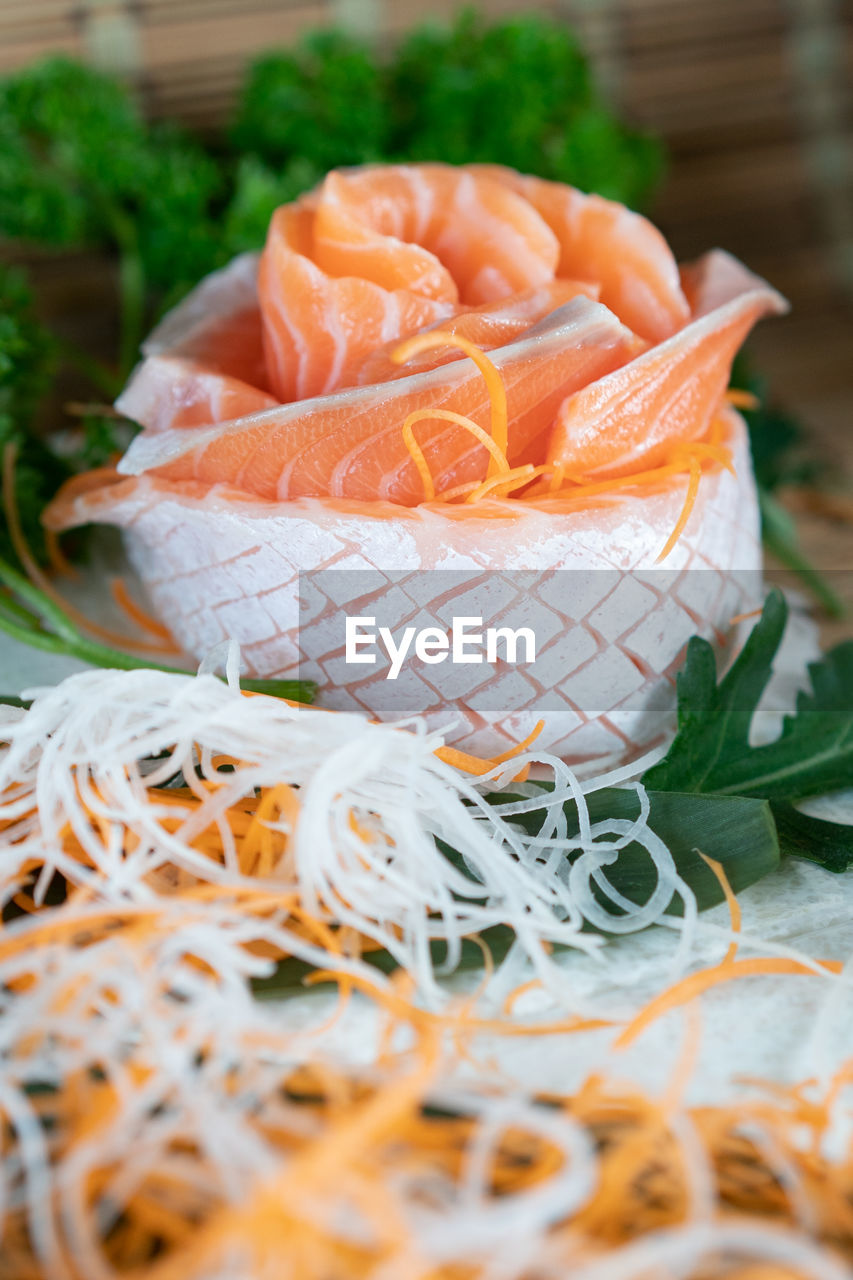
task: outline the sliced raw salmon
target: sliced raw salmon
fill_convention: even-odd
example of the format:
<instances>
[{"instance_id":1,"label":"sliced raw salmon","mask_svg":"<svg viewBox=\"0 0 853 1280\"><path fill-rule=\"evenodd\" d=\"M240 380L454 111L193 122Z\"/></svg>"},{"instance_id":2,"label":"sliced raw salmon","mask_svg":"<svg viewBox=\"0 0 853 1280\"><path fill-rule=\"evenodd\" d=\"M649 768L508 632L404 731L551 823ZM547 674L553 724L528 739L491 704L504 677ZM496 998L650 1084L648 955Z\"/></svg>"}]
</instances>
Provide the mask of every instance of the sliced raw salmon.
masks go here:
<instances>
[{"instance_id":1,"label":"sliced raw salmon","mask_svg":"<svg viewBox=\"0 0 853 1280\"><path fill-rule=\"evenodd\" d=\"M367 167L329 174L319 189L274 214L262 260L259 286L269 378L282 403L330 393L357 381L354 373L371 351L455 314L462 307L492 302L553 281L559 256L558 239L530 203L488 175L446 165L426 164Z\"/></svg>"},{"instance_id":2,"label":"sliced raw salmon","mask_svg":"<svg viewBox=\"0 0 853 1280\"><path fill-rule=\"evenodd\" d=\"M275 406L277 402L274 396L227 374L209 370L206 366L195 361L172 355L149 355L140 366L115 404L122 413L140 423L150 432L162 432L170 428L196 428L244 417Z\"/></svg>"},{"instance_id":3,"label":"sliced raw salmon","mask_svg":"<svg viewBox=\"0 0 853 1280\"><path fill-rule=\"evenodd\" d=\"M265 378L253 385L237 375L263 360L260 312L256 295L230 297L227 280L231 267L208 278L149 338L143 347L146 357L136 370L115 405L123 413L150 431L212 425L245 417L278 404L276 398L264 390ZM444 331L465 338L488 350L513 340L558 307L579 294L595 299L598 289L591 283L559 280L499 303L464 309L451 319L436 322ZM368 354L361 365L351 367L353 385L366 385L404 377L464 358L457 347L429 350L402 366L390 357L399 344L397 339ZM257 263L246 254L238 279L240 286L255 278Z\"/></svg>"},{"instance_id":4,"label":"sliced raw salmon","mask_svg":"<svg viewBox=\"0 0 853 1280\"><path fill-rule=\"evenodd\" d=\"M600 285L600 300L617 314L633 331L650 342L659 342L671 335L689 319L689 306L681 287L678 265L662 233L647 219L615 202L596 195L587 195L571 187L495 165L470 165L471 172L488 175L519 194L537 210L557 237L560 248L557 276L594 281Z\"/></svg>"},{"instance_id":5,"label":"sliced raw salmon","mask_svg":"<svg viewBox=\"0 0 853 1280\"><path fill-rule=\"evenodd\" d=\"M406 416L416 410L446 408L468 416L486 430L490 420L490 404L484 381L472 361L464 359L446 367L384 383L275 408L209 429L172 429L136 437L119 468L128 475L154 469L164 478L226 483L263 497L281 499L324 495L413 505L423 500L423 483L403 439L401 428ZM636 350L636 338L604 307L581 295L553 313L516 342L501 347L492 357L505 383L508 411L508 461L541 461L557 408L568 394L625 363ZM437 493L466 481L485 478L489 454L464 428L436 420L419 423L417 436L433 476Z\"/></svg>"},{"instance_id":6,"label":"sliced raw salmon","mask_svg":"<svg viewBox=\"0 0 853 1280\"><path fill-rule=\"evenodd\" d=\"M225 638L237 639L252 674L277 676L298 674L300 571L333 568L371 570L371 584L411 572L418 586L403 622L445 624L458 596L424 592L430 570L457 570L468 597L455 611L471 613L471 571L484 570L484 603L502 574L508 625L531 624L535 608L546 626L536 632L540 644L561 643L552 687L525 681L522 668L482 669L485 681L473 695L442 697L433 669L405 672L393 687L371 667L347 668L340 653L345 605L333 600L326 621L337 626L338 641L311 647L316 666L302 671L321 680L320 705L363 711L381 720L411 711L442 727L453 724L449 738L463 749L493 755L519 742L541 718L546 724L536 748L574 759L634 755L665 735L672 721L672 675L690 634L726 635L732 616L753 608L761 556L758 511L744 423L729 409L724 412L724 442L732 451L736 475L718 468L706 471L683 535L662 569L653 566L683 507L687 477L590 499L484 502L471 506L428 503L415 507L324 498L270 501L199 481L103 474L95 484L75 480L47 512L50 527L63 528L95 520L123 527L129 553L157 608L185 650L200 659ZM566 592L564 578L544 583L538 604L526 596L520 573L575 569L576 589Z\"/></svg>"},{"instance_id":7,"label":"sliced raw salmon","mask_svg":"<svg viewBox=\"0 0 853 1280\"><path fill-rule=\"evenodd\" d=\"M584 281L556 280L546 285L520 293L500 303L492 303L459 311L453 318L427 326L423 333L439 327L443 333L462 338L488 352L522 337L532 326L575 297L582 295L597 301L599 291L596 285ZM463 353L455 346L427 349L402 365L394 361L393 355L400 343L395 340L368 355L354 372L356 385L369 385L421 372L463 358Z\"/></svg>"},{"instance_id":8,"label":"sliced raw salmon","mask_svg":"<svg viewBox=\"0 0 853 1280\"><path fill-rule=\"evenodd\" d=\"M196 362L210 372L218 372L265 391L270 391L263 349L262 323L257 294L257 279L260 254L245 253L235 258L225 267L209 274L176 306L169 312L144 341L141 348L144 356L168 354Z\"/></svg>"},{"instance_id":9,"label":"sliced raw salmon","mask_svg":"<svg viewBox=\"0 0 853 1280\"><path fill-rule=\"evenodd\" d=\"M569 472L602 479L624 475L641 465L653 466L662 461L675 442L696 440L706 433L728 384L734 355L760 316L787 311L787 303L778 293L725 252L715 251L684 271L693 300L695 318L667 340L649 349L622 368L570 395L559 409L547 459Z\"/></svg>"},{"instance_id":10,"label":"sliced raw salmon","mask_svg":"<svg viewBox=\"0 0 853 1280\"><path fill-rule=\"evenodd\" d=\"M263 346L262 321L257 298L258 255L244 254L204 279L151 333L142 346L144 359L115 403L120 412L154 432L171 427L206 426L269 408L278 402L268 389Z\"/></svg>"}]
</instances>

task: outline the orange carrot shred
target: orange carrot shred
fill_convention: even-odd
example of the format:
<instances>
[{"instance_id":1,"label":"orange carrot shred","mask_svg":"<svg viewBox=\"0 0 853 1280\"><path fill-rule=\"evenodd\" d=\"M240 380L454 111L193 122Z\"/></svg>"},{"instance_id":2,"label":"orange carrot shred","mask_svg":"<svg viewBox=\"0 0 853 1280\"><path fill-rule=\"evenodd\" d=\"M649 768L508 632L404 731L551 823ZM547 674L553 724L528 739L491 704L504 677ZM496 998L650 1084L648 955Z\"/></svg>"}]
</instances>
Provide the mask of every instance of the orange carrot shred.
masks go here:
<instances>
[{"instance_id":1,"label":"orange carrot shred","mask_svg":"<svg viewBox=\"0 0 853 1280\"><path fill-rule=\"evenodd\" d=\"M755 617L759 617L763 611L763 607L760 606L752 610L735 615L729 619L729 626L733 627L745 621Z\"/></svg>"},{"instance_id":2,"label":"orange carrot shred","mask_svg":"<svg viewBox=\"0 0 853 1280\"><path fill-rule=\"evenodd\" d=\"M505 474L495 476L482 482L465 500L469 503L476 502L489 495L507 496L514 488L522 487L544 471L546 467L534 468L532 464L526 464L511 470Z\"/></svg>"},{"instance_id":3,"label":"orange carrot shred","mask_svg":"<svg viewBox=\"0 0 853 1280\"><path fill-rule=\"evenodd\" d=\"M452 411L437 409L415 410L407 416L402 428L403 438L423 481L426 501L432 501L435 497L435 486L428 464L422 450L415 439L412 428L415 423L423 420L436 419L453 422L469 431L489 452L500 474L507 474L510 469L505 455L499 448L491 436L470 418Z\"/></svg>"},{"instance_id":4,"label":"orange carrot shred","mask_svg":"<svg viewBox=\"0 0 853 1280\"><path fill-rule=\"evenodd\" d=\"M45 546L50 564L54 572L60 576L64 576L74 579L79 579L79 570L67 558L62 548L59 536L55 530L45 527L44 532Z\"/></svg>"},{"instance_id":5,"label":"orange carrot shred","mask_svg":"<svg viewBox=\"0 0 853 1280\"><path fill-rule=\"evenodd\" d=\"M174 646L174 640L171 633L165 625L145 610L133 600L129 593L126 581L120 576L112 576L109 581L110 590L114 600L119 607L129 618L143 629Z\"/></svg>"},{"instance_id":6,"label":"orange carrot shred","mask_svg":"<svg viewBox=\"0 0 853 1280\"><path fill-rule=\"evenodd\" d=\"M625 1048L642 1034L651 1024L670 1010L687 1003L712 988L728 981L754 976L784 974L819 976L842 973L843 962L827 960L815 961L817 968L813 968L801 961L780 957L756 957L727 962L690 974L652 1000L622 1032L614 1043L616 1049Z\"/></svg>"},{"instance_id":7,"label":"orange carrot shred","mask_svg":"<svg viewBox=\"0 0 853 1280\"><path fill-rule=\"evenodd\" d=\"M467 339L437 329L416 335L400 344L391 355L392 362L399 364L405 363L413 356L428 350L453 345L474 361L484 378L491 402L491 436L500 454L505 456L508 448L508 419L506 393L501 375L493 363L481 348ZM494 473L490 466L490 474Z\"/></svg>"},{"instance_id":8,"label":"orange carrot shred","mask_svg":"<svg viewBox=\"0 0 853 1280\"><path fill-rule=\"evenodd\" d=\"M661 563L670 553L676 544L685 528L696 501L701 475L701 464L697 458L691 456L690 463L690 477L683 507L676 525L656 559L655 563Z\"/></svg>"},{"instance_id":9,"label":"orange carrot shred","mask_svg":"<svg viewBox=\"0 0 853 1280\"><path fill-rule=\"evenodd\" d=\"M508 750L492 759L492 766L497 765L505 762L520 754L525 750L536 740L543 730L545 726L545 721L540 719L526 737L517 744Z\"/></svg>"},{"instance_id":10,"label":"orange carrot shred","mask_svg":"<svg viewBox=\"0 0 853 1280\"><path fill-rule=\"evenodd\" d=\"M758 409L760 403L759 398L747 390L731 388L725 393L725 400L734 407L750 410Z\"/></svg>"},{"instance_id":11,"label":"orange carrot shred","mask_svg":"<svg viewBox=\"0 0 853 1280\"><path fill-rule=\"evenodd\" d=\"M717 879L724 893L726 902L729 909L732 931L736 934L740 933L742 918L740 906L733 891L728 877L723 866L720 862L705 855L699 850L700 857L712 871ZM733 940L729 947L723 962L726 963L734 959L738 949L737 941Z\"/></svg>"},{"instance_id":12,"label":"orange carrot shred","mask_svg":"<svg viewBox=\"0 0 853 1280\"><path fill-rule=\"evenodd\" d=\"M116 646L130 648L142 653L161 655L174 655L180 652L173 647L138 641L95 623L60 594L40 568L31 553L20 523L14 487L14 473L16 450L15 442L8 442L3 450L3 505L13 547L29 579L80 628Z\"/></svg>"}]
</instances>

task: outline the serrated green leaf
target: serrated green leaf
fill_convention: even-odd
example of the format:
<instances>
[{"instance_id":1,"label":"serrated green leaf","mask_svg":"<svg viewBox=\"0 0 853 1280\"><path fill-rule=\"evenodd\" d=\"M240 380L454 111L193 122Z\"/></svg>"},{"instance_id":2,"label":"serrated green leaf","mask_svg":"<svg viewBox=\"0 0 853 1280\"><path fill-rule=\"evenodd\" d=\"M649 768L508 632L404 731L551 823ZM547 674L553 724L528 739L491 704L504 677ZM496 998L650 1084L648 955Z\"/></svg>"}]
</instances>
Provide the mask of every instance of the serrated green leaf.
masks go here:
<instances>
[{"instance_id":1,"label":"serrated green leaf","mask_svg":"<svg viewBox=\"0 0 853 1280\"><path fill-rule=\"evenodd\" d=\"M781 592L774 590L768 596L761 618L750 634L741 652L726 675L718 685L715 653L709 641L694 636L688 644L685 662L677 677L678 713L678 733L666 757L646 772L643 779L645 786L655 790L710 792L730 789L721 784L720 775L735 761L752 756L748 741L749 728L757 706L772 673L772 663L781 642L787 618L787 605Z\"/></svg>"},{"instance_id":2,"label":"serrated green leaf","mask_svg":"<svg viewBox=\"0 0 853 1280\"><path fill-rule=\"evenodd\" d=\"M794 733L804 718L814 713L836 712L853 713L853 640L846 640L837 645L819 660L808 666L812 692L802 691L798 694L796 714L785 718L784 734Z\"/></svg>"},{"instance_id":3,"label":"serrated green leaf","mask_svg":"<svg viewBox=\"0 0 853 1280\"><path fill-rule=\"evenodd\" d=\"M787 607L780 591L770 592L761 617L727 675L716 685L713 652L708 642L698 638L690 640L685 665L678 677L679 731L665 759L646 772L643 781L649 788L739 795L778 800L796 801L853 785L853 643L845 642L808 668L813 691L800 694L796 714L786 718L781 735L773 742L754 747L749 744L750 727L757 705L770 677L787 618Z\"/></svg>"}]
</instances>

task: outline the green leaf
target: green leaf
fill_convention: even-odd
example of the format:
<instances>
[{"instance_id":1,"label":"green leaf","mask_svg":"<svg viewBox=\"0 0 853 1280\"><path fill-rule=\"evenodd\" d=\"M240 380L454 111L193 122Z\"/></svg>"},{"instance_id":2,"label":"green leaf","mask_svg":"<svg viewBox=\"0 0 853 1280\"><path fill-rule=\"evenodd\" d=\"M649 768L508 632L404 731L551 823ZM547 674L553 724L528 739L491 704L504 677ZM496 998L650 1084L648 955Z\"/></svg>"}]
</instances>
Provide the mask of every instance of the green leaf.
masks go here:
<instances>
[{"instance_id":1,"label":"green leaf","mask_svg":"<svg viewBox=\"0 0 853 1280\"><path fill-rule=\"evenodd\" d=\"M40 518L43 507L70 472L68 465L54 455L34 433L34 418L38 402L48 386L56 364L56 344L35 316L31 297L21 272L0 264L0 456L7 444L15 445L17 454L16 487L20 519L26 537L37 559L43 561L45 557L44 533ZM0 520L0 554L17 561L5 520Z\"/></svg>"},{"instance_id":2,"label":"green leaf","mask_svg":"<svg viewBox=\"0 0 853 1280\"><path fill-rule=\"evenodd\" d=\"M666 758L646 772L643 781L649 787L689 791L726 793L792 801L826 793L853 784L853 642L844 642L808 668L813 692L799 695L796 714L786 718L781 735L772 743L754 747L748 741L750 727L758 702L770 677L787 618L787 606L780 591L769 593L760 619L731 668L718 685L713 650L708 642L695 636L689 643L685 665L677 678L678 704L678 733Z\"/></svg>"},{"instance_id":3,"label":"green leaf","mask_svg":"<svg viewBox=\"0 0 853 1280\"><path fill-rule=\"evenodd\" d=\"M841 873L853 867L853 824L841 824L814 817L803 813L783 801L774 801L772 807L782 853L815 862L830 872Z\"/></svg>"},{"instance_id":4,"label":"green leaf","mask_svg":"<svg viewBox=\"0 0 853 1280\"><path fill-rule=\"evenodd\" d=\"M215 206L224 189L220 166L183 130L172 124L147 124L127 88L117 79L65 57L50 57L0 79L0 237L61 247L98 246L118 253L122 321L120 364L126 376L134 360L147 319L151 291L178 295L224 259Z\"/></svg>"},{"instance_id":5,"label":"green leaf","mask_svg":"<svg viewBox=\"0 0 853 1280\"><path fill-rule=\"evenodd\" d=\"M144 144L144 125L129 95L118 82L66 57L52 57L18 71L0 81L0 233L6 237L61 246L96 243L109 238L109 207L127 186L137 186L137 163Z\"/></svg>"},{"instance_id":6,"label":"green leaf","mask_svg":"<svg viewBox=\"0 0 853 1280\"><path fill-rule=\"evenodd\" d=\"M721 884L701 855L721 863L731 887L736 894L777 868L780 859L779 844L770 806L766 801L736 796L694 795L677 792L649 791L649 826L667 845L680 875L696 895L698 910L705 910L725 900ZM639 844L628 845L605 873L617 889L633 902L644 902L654 888L649 855ZM615 791L609 789L587 797L590 815L594 823L606 817L636 817L639 809L635 793L629 790ZM680 899L673 900L666 913L681 916L684 907Z\"/></svg>"},{"instance_id":7,"label":"green leaf","mask_svg":"<svg viewBox=\"0 0 853 1280\"><path fill-rule=\"evenodd\" d=\"M152 657L141 658L90 639L63 611L60 605L48 597L0 556L0 589L0 630L22 643L41 650L77 658L96 667L125 670L150 669L185 675L192 672L154 661ZM241 683L243 688L273 696L306 703L313 702L317 687L313 681L299 681L250 679Z\"/></svg>"},{"instance_id":8,"label":"green leaf","mask_svg":"<svg viewBox=\"0 0 853 1280\"><path fill-rule=\"evenodd\" d=\"M669 849L678 871L696 896L698 908L703 911L725 899L719 882L700 854L720 862L735 893L760 879L779 864L779 847L770 806L766 801L734 796L705 795L649 789L647 793L650 806L648 824ZM656 883L656 872L646 849L634 842L620 851L618 859L605 870L608 878L618 890L635 903L646 902ZM590 821L596 823L612 819L636 820L641 810L636 790L629 788L606 788L586 796ZM543 810L511 818L531 834L538 833L543 821ZM572 801L564 805L570 829L577 830L577 808ZM510 798L504 793L491 793L486 799L498 807ZM682 904L676 899L668 907L668 914L681 914ZM541 784L546 792L552 785Z\"/></svg>"},{"instance_id":9,"label":"green leaf","mask_svg":"<svg viewBox=\"0 0 853 1280\"><path fill-rule=\"evenodd\" d=\"M666 843L680 874L695 895L700 911L725 900L721 884L700 854L720 862L735 893L773 871L779 864L779 842L768 802L743 798L649 792L649 827ZM622 848L616 861L605 869L608 879L619 892L636 903L646 902L655 887L656 873L648 853L637 842ZM607 788L586 796L591 821L599 822L609 818L634 820L640 813L640 801L634 789ZM253 993L264 998L277 998L297 993L313 966L291 957L279 963L271 976L253 981ZM510 926L496 925L478 935L497 964L506 954L515 938ZM465 939L457 972L482 966L483 959L481 945ZM541 829L545 815L545 808L513 816L511 820L534 835ZM384 973L392 972L398 966L385 950L366 953L364 962ZM439 847L454 867L466 869L460 853L438 840ZM430 944L433 963L437 966L444 962L445 942L438 940ZM497 808L513 800L511 793L497 792L484 797ZM569 830L577 830L577 809L572 801L564 806L569 820ZM667 914L682 915L684 905L676 897L667 909ZM542 784L544 807L551 785ZM605 908L619 915L618 910L602 899Z\"/></svg>"},{"instance_id":10,"label":"green leaf","mask_svg":"<svg viewBox=\"0 0 853 1280\"><path fill-rule=\"evenodd\" d=\"M266 222L246 216L267 206L278 179L289 200L332 168L381 160L417 160L453 163L496 162L604 194L634 206L646 201L662 175L663 150L657 140L628 128L614 116L594 86L587 60L569 27L540 16L524 15L493 24L466 10L450 25L431 23L410 33L387 61L354 38L340 32L313 33L292 51L268 54L253 64L242 92L230 137L240 155L233 204L226 219L226 235L246 248L261 244ZM245 167L246 156L262 164L266 172Z\"/></svg>"},{"instance_id":11,"label":"green leaf","mask_svg":"<svg viewBox=\"0 0 853 1280\"><path fill-rule=\"evenodd\" d=\"M791 807L796 801L853 786L853 641L845 641L809 667L811 690L799 694L795 713L786 717L779 738L765 745L750 746L749 733L755 710L770 677L786 622L787 608L780 591L770 592L761 617L727 675L717 684L714 653L707 641L694 637L689 644L685 664L677 679L678 701L678 733L665 759L647 771L642 781L648 788L748 796L772 800L783 851L820 862L831 870L844 870L849 865L853 829L806 816Z\"/></svg>"},{"instance_id":12,"label":"green leaf","mask_svg":"<svg viewBox=\"0 0 853 1280\"><path fill-rule=\"evenodd\" d=\"M232 197L223 217L223 235L229 255L262 248L272 215L279 205L291 202L322 179L323 173L315 162L305 157L297 157L280 168L273 169L255 155L240 156L236 172Z\"/></svg>"},{"instance_id":13,"label":"green leaf","mask_svg":"<svg viewBox=\"0 0 853 1280\"><path fill-rule=\"evenodd\" d=\"M757 706L772 673L772 663L781 642L787 618L787 605L781 592L773 589L768 596L760 619L750 634L741 652L723 679L717 684L716 659L712 645L703 638L693 637L688 644L685 662L677 677L678 713L678 733L666 757L646 772L642 780L648 788L700 792L729 791L752 794L747 787L726 785L726 780L733 767L737 771L742 762L752 760L753 751L748 742L749 728Z\"/></svg>"}]
</instances>

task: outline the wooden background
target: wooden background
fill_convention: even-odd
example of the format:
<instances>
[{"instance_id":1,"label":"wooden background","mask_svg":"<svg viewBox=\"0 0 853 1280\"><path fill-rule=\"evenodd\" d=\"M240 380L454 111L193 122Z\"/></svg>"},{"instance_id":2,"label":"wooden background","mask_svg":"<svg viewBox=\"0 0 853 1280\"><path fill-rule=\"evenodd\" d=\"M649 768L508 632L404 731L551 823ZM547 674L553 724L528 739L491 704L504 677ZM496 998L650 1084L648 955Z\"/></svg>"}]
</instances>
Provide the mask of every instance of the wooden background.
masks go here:
<instances>
[{"instance_id":1,"label":"wooden background","mask_svg":"<svg viewBox=\"0 0 853 1280\"><path fill-rule=\"evenodd\" d=\"M806 418L821 449L831 458L841 491L853 489L853 0L556 0L531 6L509 0L480 0L479 9L494 17L531 10L563 18L577 30L613 103L625 116L663 135L672 155L669 178L653 213L681 258L722 244L775 284L794 304L791 317L761 326L752 344L756 362L770 378L780 401ZM126 75L153 116L175 115L203 131L227 115L247 59L261 50L288 44L307 28L344 24L382 46L423 17L424 5L416 0L123 0L0 0L0 74L49 50L64 50ZM853 570L853 524L806 515L802 528L812 554L823 566ZM431 0L429 15L449 19L459 7L455 0ZM56 269L48 286L61 292L67 283Z\"/></svg>"}]
</instances>

